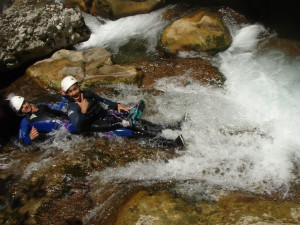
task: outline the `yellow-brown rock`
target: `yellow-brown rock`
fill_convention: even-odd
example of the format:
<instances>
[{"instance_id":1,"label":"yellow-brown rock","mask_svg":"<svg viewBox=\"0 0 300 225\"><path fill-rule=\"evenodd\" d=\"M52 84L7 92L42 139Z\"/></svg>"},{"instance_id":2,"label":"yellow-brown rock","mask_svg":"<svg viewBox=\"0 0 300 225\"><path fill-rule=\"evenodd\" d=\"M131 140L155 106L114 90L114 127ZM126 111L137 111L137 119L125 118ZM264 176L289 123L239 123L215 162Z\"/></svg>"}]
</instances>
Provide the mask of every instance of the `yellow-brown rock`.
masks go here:
<instances>
[{"instance_id":1,"label":"yellow-brown rock","mask_svg":"<svg viewBox=\"0 0 300 225\"><path fill-rule=\"evenodd\" d=\"M116 19L130 15L134 15L136 14L149 12L151 11L160 4L166 2L163 0L147 0L143 1L125 0L104 0L100 1L94 0L92 5L91 14L104 16Z\"/></svg>"},{"instance_id":2,"label":"yellow-brown rock","mask_svg":"<svg viewBox=\"0 0 300 225\"><path fill-rule=\"evenodd\" d=\"M65 3L65 4L67 7L71 7L73 8L77 7L82 11L86 12L87 13L89 12L88 1L80 0L66 0Z\"/></svg>"},{"instance_id":3,"label":"yellow-brown rock","mask_svg":"<svg viewBox=\"0 0 300 225\"><path fill-rule=\"evenodd\" d=\"M193 51L201 53L215 54L219 52L228 48L232 41L231 36L226 26L221 22L221 18L219 14L203 10L199 10L181 18L175 21L164 30L161 37L161 45L167 52L172 53L177 53L180 51Z\"/></svg>"},{"instance_id":4,"label":"yellow-brown rock","mask_svg":"<svg viewBox=\"0 0 300 225\"><path fill-rule=\"evenodd\" d=\"M26 76L31 78L40 86L44 88L52 88L58 90L60 87L60 82L66 75L72 75L85 85L88 86L99 84L123 83L132 84L136 84L139 86L142 84L143 74L140 70L133 66L119 65L113 65L111 58L111 53L102 48L96 48L92 49L80 51L61 50L53 54L51 58L37 62L26 70Z\"/></svg>"},{"instance_id":5,"label":"yellow-brown rock","mask_svg":"<svg viewBox=\"0 0 300 225\"><path fill-rule=\"evenodd\" d=\"M252 224L263 225L299 224L299 203L293 200L281 201L276 201L271 199L263 198L263 196L255 196L242 193L231 193L227 195L221 195L217 201L202 201L192 204L182 198L174 196L165 190L157 193L153 193L145 191L140 191L135 194L120 208L115 225L134 224L158 224L165 225L169 224L176 225L180 225L184 224L191 225L222 224L248 225Z\"/></svg>"}]
</instances>

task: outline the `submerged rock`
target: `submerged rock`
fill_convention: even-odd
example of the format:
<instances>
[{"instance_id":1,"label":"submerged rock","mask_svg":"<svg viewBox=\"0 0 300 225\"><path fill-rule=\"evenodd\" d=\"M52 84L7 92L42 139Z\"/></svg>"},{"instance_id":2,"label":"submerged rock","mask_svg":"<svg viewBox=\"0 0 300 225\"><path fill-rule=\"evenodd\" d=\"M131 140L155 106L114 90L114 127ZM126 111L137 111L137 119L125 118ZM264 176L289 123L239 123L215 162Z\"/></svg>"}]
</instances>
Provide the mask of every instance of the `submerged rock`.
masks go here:
<instances>
[{"instance_id":1,"label":"submerged rock","mask_svg":"<svg viewBox=\"0 0 300 225\"><path fill-rule=\"evenodd\" d=\"M10 8L4 11L0 16L0 26L1 30L0 37L1 41L0 46L0 72L20 67L24 63L47 56L59 49L69 47L88 39L90 35L90 31L84 22L84 20L79 10L66 8L60 3L56 3L50 0L45 1L39 0L24 0L13 4Z\"/></svg>"},{"instance_id":2,"label":"submerged rock","mask_svg":"<svg viewBox=\"0 0 300 225\"><path fill-rule=\"evenodd\" d=\"M185 85L189 84L190 80L189 78L192 78L198 81L204 85L209 85L222 86L225 81L225 77L221 74L217 68L211 65L209 61L201 59L181 59L179 58L175 59L166 59L159 61L146 61L133 64L142 69L145 76L143 82L143 88L151 88L155 85L156 81L162 78L169 77L174 77L179 76L183 77L181 85L185 86Z\"/></svg>"}]
</instances>

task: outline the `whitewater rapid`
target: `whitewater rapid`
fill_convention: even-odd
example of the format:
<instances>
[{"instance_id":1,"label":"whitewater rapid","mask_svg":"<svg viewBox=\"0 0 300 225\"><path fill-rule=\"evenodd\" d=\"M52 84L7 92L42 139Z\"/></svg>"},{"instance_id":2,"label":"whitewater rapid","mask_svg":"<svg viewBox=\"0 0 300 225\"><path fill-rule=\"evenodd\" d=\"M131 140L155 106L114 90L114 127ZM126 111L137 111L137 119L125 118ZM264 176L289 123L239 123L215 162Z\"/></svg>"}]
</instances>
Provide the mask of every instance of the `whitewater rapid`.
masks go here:
<instances>
[{"instance_id":1,"label":"whitewater rapid","mask_svg":"<svg viewBox=\"0 0 300 225\"><path fill-rule=\"evenodd\" d=\"M227 78L223 88L204 86L184 76L173 78L165 78L158 81L155 88L164 91L164 95L155 97L154 104L147 106L153 108L157 113L146 118L152 121L162 121L167 123L180 118L185 113L189 113L189 118L180 131L165 130L164 135L172 138L182 132L187 142L187 150L178 157L168 161L134 162L129 164L125 167L107 169L103 172L91 174L91 178L99 179L103 182L109 182L113 180L141 181L145 183L168 181L193 181L204 182L210 186L216 186L231 190L240 189L256 192L265 192L280 191L284 194L288 191L290 182L297 182L296 178L300 171L295 171L295 164L299 162L300 152L300 106L298 102L300 95L300 57L293 58L286 55L281 50L271 50L258 54L259 41L271 37L262 25L245 25L238 27L230 27L233 40L231 47L226 51L214 57L212 61ZM162 20L163 9L149 14L129 17L115 21L107 21L103 24L87 18L93 33L90 40L80 45L78 49L100 46L109 47L117 51L119 46L134 36L141 36L149 41L149 51L154 51L154 47L161 32L168 22ZM123 87L123 92L126 100L138 97L131 93L131 88ZM191 80L187 86L181 86L180 79ZM185 187L187 192L192 188Z\"/></svg>"}]
</instances>

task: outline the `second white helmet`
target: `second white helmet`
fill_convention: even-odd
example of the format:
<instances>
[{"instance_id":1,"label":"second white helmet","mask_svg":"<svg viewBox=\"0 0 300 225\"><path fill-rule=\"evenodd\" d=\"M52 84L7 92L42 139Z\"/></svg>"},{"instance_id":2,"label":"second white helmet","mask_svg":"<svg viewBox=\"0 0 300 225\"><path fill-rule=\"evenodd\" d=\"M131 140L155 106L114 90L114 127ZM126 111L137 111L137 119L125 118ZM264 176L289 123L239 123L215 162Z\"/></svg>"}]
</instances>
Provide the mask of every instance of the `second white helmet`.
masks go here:
<instances>
[{"instance_id":1,"label":"second white helmet","mask_svg":"<svg viewBox=\"0 0 300 225\"><path fill-rule=\"evenodd\" d=\"M64 78L61 82L61 87L62 91L66 92L73 84L78 83L78 81L72 76L68 76Z\"/></svg>"},{"instance_id":2,"label":"second white helmet","mask_svg":"<svg viewBox=\"0 0 300 225\"><path fill-rule=\"evenodd\" d=\"M11 108L17 112L19 112L23 104L25 99L24 98L24 97L19 96L15 96L10 100L10 104Z\"/></svg>"}]
</instances>

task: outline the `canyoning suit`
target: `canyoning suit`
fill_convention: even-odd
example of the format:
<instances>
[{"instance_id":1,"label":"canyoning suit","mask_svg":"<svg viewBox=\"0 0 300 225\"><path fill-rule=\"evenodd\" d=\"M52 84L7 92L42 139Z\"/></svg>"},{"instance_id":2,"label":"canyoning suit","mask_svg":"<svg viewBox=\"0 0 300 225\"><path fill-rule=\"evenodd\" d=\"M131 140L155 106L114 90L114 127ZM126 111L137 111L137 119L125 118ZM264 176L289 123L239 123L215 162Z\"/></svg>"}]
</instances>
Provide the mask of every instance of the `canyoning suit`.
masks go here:
<instances>
[{"instance_id":1,"label":"canyoning suit","mask_svg":"<svg viewBox=\"0 0 300 225\"><path fill-rule=\"evenodd\" d=\"M37 105L39 109L38 112L25 114L25 116L21 122L20 126L19 135L19 139L23 145L27 145L33 143L29 136L32 126L36 128L40 134L45 134L50 132L54 130L58 130L63 127L71 133L76 133L76 128L72 125L67 116L66 112L61 111L67 101L64 97L59 104L55 105L49 104L43 104Z\"/></svg>"},{"instance_id":2,"label":"canyoning suit","mask_svg":"<svg viewBox=\"0 0 300 225\"><path fill-rule=\"evenodd\" d=\"M107 99L101 97L92 92L87 90L82 90L83 96L89 103L88 109L86 114L82 114L81 109L76 103L73 99L69 98L68 107L67 106L68 115L69 119L79 132L100 132L114 130L114 129L122 127L120 123L120 118L108 116L108 110L117 110L118 104Z\"/></svg>"},{"instance_id":3,"label":"canyoning suit","mask_svg":"<svg viewBox=\"0 0 300 225\"><path fill-rule=\"evenodd\" d=\"M74 100L70 98L67 109L68 109L68 115L71 122L76 128L77 132L104 132L108 136L115 134L119 136L134 138L151 138L161 146L169 146L174 145L174 141L165 139L157 136L162 133L162 130L167 128L160 125L155 124L145 120L139 119L129 128L123 128L121 121L127 117L128 113L126 112L117 113L118 104L120 104L101 97L94 93L88 90L82 90L83 96L89 103L88 109L86 114L82 114L81 109Z\"/></svg>"}]
</instances>

